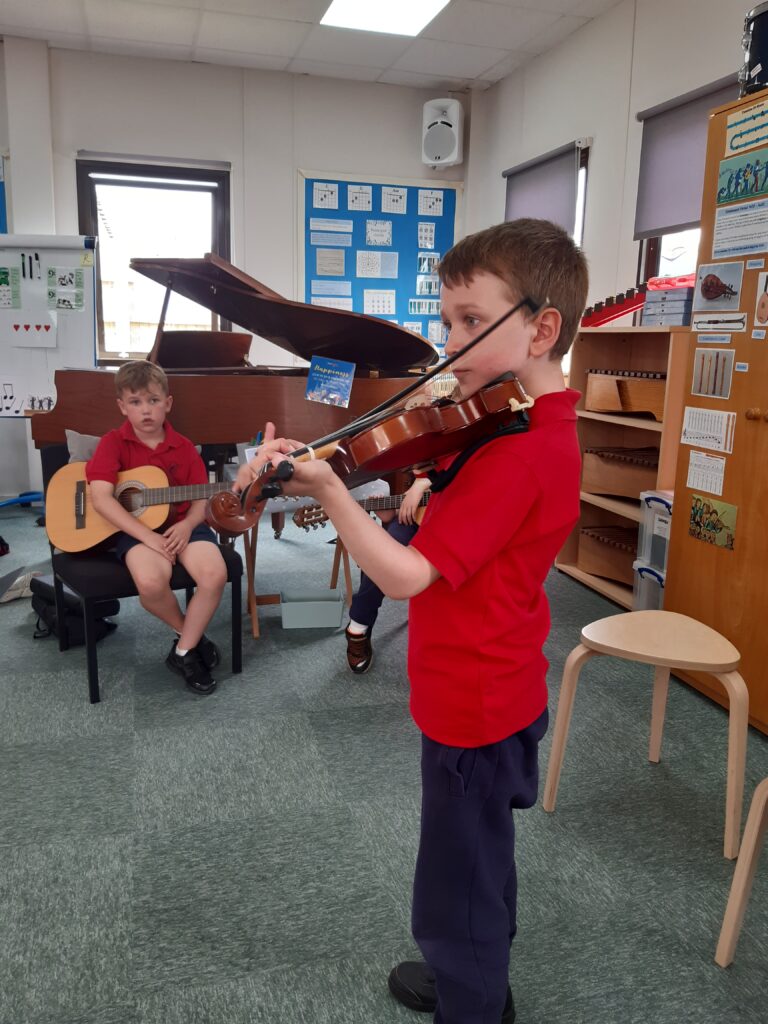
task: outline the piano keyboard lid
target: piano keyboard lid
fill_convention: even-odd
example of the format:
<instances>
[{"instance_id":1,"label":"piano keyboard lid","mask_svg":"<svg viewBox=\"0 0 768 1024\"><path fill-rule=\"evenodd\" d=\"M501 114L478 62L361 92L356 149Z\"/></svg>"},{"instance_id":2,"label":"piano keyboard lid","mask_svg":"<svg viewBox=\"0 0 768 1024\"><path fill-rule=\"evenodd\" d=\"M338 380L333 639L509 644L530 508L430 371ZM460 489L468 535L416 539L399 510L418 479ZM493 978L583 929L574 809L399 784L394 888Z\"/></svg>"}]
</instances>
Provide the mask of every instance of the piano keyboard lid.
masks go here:
<instances>
[{"instance_id":1,"label":"piano keyboard lid","mask_svg":"<svg viewBox=\"0 0 768 1024\"><path fill-rule=\"evenodd\" d=\"M393 323L371 316L288 300L215 254L206 254L203 258L189 259L155 258L135 258L130 261L131 268L239 326L308 361L314 355L353 362L361 369L366 368L385 372L401 372L410 368L430 366L438 360L438 353L431 342Z\"/></svg>"}]
</instances>

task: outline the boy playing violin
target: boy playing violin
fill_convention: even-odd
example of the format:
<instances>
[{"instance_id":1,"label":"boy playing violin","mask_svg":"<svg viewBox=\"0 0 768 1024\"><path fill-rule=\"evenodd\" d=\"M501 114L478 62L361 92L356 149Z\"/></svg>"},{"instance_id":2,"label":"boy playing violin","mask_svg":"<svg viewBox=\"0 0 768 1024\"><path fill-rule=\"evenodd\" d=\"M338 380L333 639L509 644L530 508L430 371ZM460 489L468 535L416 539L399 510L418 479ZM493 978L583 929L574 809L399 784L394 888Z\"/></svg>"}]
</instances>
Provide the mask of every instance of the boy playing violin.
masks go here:
<instances>
[{"instance_id":1,"label":"boy playing violin","mask_svg":"<svg viewBox=\"0 0 768 1024\"><path fill-rule=\"evenodd\" d=\"M177 633L165 664L183 677L188 688L198 694L210 694L217 686L209 671L220 661L218 647L203 634L218 605L227 579L226 567L213 531L204 523L205 499L171 505L170 521L157 533L132 516L113 496L118 472L151 464L164 470L172 487L207 483L207 475L202 459L191 442L174 430L166 418L172 406L167 377L161 367L146 361L133 361L122 364L115 377L118 407L125 418L123 425L103 436L85 470L95 510L121 531L116 537L116 553L130 571L143 606ZM173 567L178 560L197 584L184 616L169 584Z\"/></svg>"},{"instance_id":2,"label":"boy playing violin","mask_svg":"<svg viewBox=\"0 0 768 1024\"><path fill-rule=\"evenodd\" d=\"M296 461L286 494L309 494L324 506L345 546L363 570L390 598L409 599L409 670L411 714L422 733L422 807L420 842L413 889L412 928L425 962L405 962L392 969L388 984L393 995L412 1010L434 1011L437 1024L489 1024L514 1021L515 1009L508 981L510 945L516 931L516 876L512 809L532 806L538 794L538 746L547 728L546 660L542 649L551 624L543 583L556 554L578 519L580 463L575 406L578 394L566 388L559 361L572 344L586 300L588 275L585 257L565 232L547 221L521 218L466 237L449 251L440 265L442 317L449 330L446 355L454 354L513 307L516 312L452 365L463 398L505 375L515 374L533 401L528 432L496 437L471 455L445 489L432 496L419 532L406 548L381 531L350 497L344 485L323 461ZM277 466L297 445L284 440L270 442L260 460ZM258 463L237 477L240 488L250 482Z\"/></svg>"}]
</instances>

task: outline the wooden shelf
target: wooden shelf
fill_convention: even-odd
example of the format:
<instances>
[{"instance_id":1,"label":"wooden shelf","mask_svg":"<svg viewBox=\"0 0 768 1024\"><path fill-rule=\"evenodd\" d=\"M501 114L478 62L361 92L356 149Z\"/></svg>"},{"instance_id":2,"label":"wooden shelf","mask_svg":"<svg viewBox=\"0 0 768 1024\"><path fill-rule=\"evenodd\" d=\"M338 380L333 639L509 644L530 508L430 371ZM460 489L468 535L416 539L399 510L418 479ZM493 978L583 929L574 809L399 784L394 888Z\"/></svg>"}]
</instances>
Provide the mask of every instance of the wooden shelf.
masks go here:
<instances>
[{"instance_id":1,"label":"wooden shelf","mask_svg":"<svg viewBox=\"0 0 768 1024\"><path fill-rule=\"evenodd\" d=\"M664 428L664 424L651 418L646 418L623 415L616 415L591 411L587 410L577 409L577 417L585 419L589 419L636 429L642 429L662 433Z\"/></svg>"},{"instance_id":2,"label":"wooden shelf","mask_svg":"<svg viewBox=\"0 0 768 1024\"><path fill-rule=\"evenodd\" d=\"M629 499L617 498L604 495L597 495L581 490L580 496L582 501L592 505L606 509L623 517L639 523L641 519L642 511L639 503Z\"/></svg>"},{"instance_id":3,"label":"wooden shelf","mask_svg":"<svg viewBox=\"0 0 768 1024\"><path fill-rule=\"evenodd\" d=\"M626 609L632 609L633 590L620 583L584 572L572 564L556 562L555 566L558 570L582 583Z\"/></svg>"},{"instance_id":4,"label":"wooden shelf","mask_svg":"<svg viewBox=\"0 0 768 1024\"><path fill-rule=\"evenodd\" d=\"M677 333L683 331L689 331L689 327L681 326L639 326L627 325L623 327L619 326L612 326L610 323L603 326L593 327L580 327L578 333L581 334L605 334L609 332L614 335L626 334L631 335L647 333L668 334L672 331Z\"/></svg>"}]
</instances>

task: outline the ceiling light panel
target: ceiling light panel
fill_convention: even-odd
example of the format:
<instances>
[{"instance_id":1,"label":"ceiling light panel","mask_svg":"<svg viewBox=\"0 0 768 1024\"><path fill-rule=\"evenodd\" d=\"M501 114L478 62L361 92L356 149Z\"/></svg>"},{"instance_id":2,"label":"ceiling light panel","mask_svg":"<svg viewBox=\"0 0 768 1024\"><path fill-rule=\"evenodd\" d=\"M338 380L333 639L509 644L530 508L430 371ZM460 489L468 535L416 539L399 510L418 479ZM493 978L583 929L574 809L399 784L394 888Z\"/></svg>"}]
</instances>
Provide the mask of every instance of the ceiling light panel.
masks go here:
<instances>
[{"instance_id":1,"label":"ceiling light panel","mask_svg":"<svg viewBox=\"0 0 768 1024\"><path fill-rule=\"evenodd\" d=\"M334 0L321 20L320 24L351 29L410 36L416 36L447 4L449 0Z\"/></svg>"}]
</instances>

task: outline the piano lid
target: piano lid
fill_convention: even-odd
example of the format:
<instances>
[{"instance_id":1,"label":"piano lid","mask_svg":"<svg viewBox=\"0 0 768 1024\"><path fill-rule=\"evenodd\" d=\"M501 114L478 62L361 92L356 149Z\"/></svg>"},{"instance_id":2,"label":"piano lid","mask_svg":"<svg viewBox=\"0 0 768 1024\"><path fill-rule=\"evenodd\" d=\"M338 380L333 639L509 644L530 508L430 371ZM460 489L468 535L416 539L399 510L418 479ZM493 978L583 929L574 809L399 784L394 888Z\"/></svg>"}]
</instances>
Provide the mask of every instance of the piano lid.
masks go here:
<instances>
[{"instance_id":1,"label":"piano lid","mask_svg":"<svg viewBox=\"0 0 768 1024\"><path fill-rule=\"evenodd\" d=\"M257 335L308 361L314 355L354 362L359 369L400 372L411 367L426 367L437 361L438 353L429 341L394 324L371 316L288 300L213 253L197 259L135 258L130 261L131 268Z\"/></svg>"}]
</instances>

